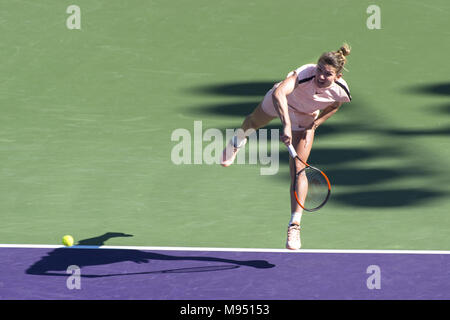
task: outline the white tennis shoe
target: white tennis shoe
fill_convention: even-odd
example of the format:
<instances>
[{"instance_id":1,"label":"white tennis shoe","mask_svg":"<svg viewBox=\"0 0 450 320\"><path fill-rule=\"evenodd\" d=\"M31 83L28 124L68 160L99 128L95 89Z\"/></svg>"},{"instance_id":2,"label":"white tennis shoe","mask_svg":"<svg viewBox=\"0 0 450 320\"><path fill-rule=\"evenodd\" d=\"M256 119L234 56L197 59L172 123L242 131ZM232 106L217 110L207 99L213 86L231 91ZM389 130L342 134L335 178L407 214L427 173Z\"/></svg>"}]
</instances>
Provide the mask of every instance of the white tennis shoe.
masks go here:
<instances>
[{"instance_id":1,"label":"white tennis shoe","mask_svg":"<svg viewBox=\"0 0 450 320\"><path fill-rule=\"evenodd\" d=\"M300 225L295 224L291 224L288 228L287 235L286 248L292 250L297 250L301 248L300 226Z\"/></svg>"}]
</instances>

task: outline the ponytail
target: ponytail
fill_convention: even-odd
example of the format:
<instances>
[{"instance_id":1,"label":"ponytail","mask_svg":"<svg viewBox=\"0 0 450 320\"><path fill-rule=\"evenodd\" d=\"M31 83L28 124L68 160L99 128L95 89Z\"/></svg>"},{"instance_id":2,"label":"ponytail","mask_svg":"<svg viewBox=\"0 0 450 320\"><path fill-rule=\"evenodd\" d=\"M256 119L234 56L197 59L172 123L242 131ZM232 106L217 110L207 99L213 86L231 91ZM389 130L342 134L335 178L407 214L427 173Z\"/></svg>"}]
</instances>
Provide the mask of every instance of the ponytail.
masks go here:
<instances>
[{"instance_id":1,"label":"ponytail","mask_svg":"<svg viewBox=\"0 0 450 320\"><path fill-rule=\"evenodd\" d=\"M322 55L319 59L318 63L321 63L333 66L336 70L336 73L339 74L341 73L343 69L347 71L345 68L345 63L346 65L347 60L346 56L350 55L351 50L350 46L346 43L345 43L336 51L326 52L322 54Z\"/></svg>"}]
</instances>

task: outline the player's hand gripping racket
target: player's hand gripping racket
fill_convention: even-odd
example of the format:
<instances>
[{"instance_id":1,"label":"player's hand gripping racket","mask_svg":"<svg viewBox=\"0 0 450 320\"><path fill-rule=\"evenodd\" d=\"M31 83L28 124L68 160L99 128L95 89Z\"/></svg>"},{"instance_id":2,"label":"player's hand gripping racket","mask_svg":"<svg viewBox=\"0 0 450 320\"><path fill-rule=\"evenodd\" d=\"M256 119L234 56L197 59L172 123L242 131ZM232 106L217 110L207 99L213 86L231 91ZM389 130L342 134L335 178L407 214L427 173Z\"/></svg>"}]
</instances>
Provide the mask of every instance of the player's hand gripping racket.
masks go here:
<instances>
[{"instance_id":1,"label":"player's hand gripping racket","mask_svg":"<svg viewBox=\"0 0 450 320\"><path fill-rule=\"evenodd\" d=\"M297 203L306 211L311 212L316 211L323 207L329 199L331 192L331 185L327 176L320 170L311 166L299 158L292 144L288 146L288 148L290 154L293 159L297 159L305 165L305 167L297 172L296 173L293 185L293 190Z\"/></svg>"}]
</instances>

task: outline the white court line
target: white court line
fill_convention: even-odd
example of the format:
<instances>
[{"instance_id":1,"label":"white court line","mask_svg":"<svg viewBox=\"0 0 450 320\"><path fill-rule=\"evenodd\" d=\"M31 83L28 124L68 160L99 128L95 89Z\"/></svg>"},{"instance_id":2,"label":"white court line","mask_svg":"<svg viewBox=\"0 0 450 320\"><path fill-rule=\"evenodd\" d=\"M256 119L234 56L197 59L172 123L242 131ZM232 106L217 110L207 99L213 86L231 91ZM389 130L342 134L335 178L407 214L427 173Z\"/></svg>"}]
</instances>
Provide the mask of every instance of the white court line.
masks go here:
<instances>
[{"instance_id":1,"label":"white court line","mask_svg":"<svg viewBox=\"0 0 450 320\"><path fill-rule=\"evenodd\" d=\"M207 252L211 251L218 252L256 252L279 253L288 253L292 254L307 253L357 253L380 254L450 254L450 251L436 250L371 250L349 249L302 249L298 250L278 249L248 248L222 248L200 247L163 247L141 246L75 246L70 247L70 249L113 249L136 250L161 251L203 251ZM65 248L65 246L61 245L24 244L0 244L0 248L46 248L50 249Z\"/></svg>"}]
</instances>

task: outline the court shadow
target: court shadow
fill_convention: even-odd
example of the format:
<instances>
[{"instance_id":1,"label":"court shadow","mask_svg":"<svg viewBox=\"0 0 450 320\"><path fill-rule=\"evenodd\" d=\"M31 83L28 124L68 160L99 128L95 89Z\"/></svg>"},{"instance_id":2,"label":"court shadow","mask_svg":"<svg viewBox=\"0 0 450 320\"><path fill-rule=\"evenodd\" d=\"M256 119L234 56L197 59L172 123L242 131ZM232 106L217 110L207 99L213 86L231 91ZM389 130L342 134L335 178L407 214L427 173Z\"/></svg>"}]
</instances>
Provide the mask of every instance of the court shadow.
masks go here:
<instances>
[{"instance_id":1,"label":"court shadow","mask_svg":"<svg viewBox=\"0 0 450 320\"><path fill-rule=\"evenodd\" d=\"M426 85L417 85L409 87L403 90L411 94L434 95L450 95L450 82L445 82L443 83L438 83ZM450 129L448 126L441 128L420 129L402 130L390 130L385 133L395 136L425 136L450 135ZM438 112L446 115L450 113L450 104L446 103L446 104L433 107L434 106L422 106L428 113L432 113L434 108Z\"/></svg>"},{"instance_id":2,"label":"court shadow","mask_svg":"<svg viewBox=\"0 0 450 320\"><path fill-rule=\"evenodd\" d=\"M82 277L89 277L94 278L127 275L135 275L173 273L183 273L206 272L236 269L244 266L259 269L272 268L276 266L265 260L238 260L215 257L213 253L209 256L202 256L178 255L137 250L125 249L90 248L81 246L73 246L54 249L31 266L26 270L26 274L35 275L60 276L67 276L66 269L71 265L76 265L81 269L88 266L95 266L108 265L127 261L139 264L151 264L151 262L156 260L171 261L177 262L181 267L162 270L157 270L122 273L109 273L93 275L83 274ZM190 267L182 266L182 261L191 261L206 262L210 264L204 266Z\"/></svg>"},{"instance_id":3,"label":"court shadow","mask_svg":"<svg viewBox=\"0 0 450 320\"><path fill-rule=\"evenodd\" d=\"M253 112L253 111L257 106L259 102L255 101L253 102L244 102L225 104L219 104L211 106L203 107L193 107L190 112L195 115L210 115L227 116L231 116L242 117L242 118L248 115ZM237 127L242 123L236 123Z\"/></svg>"},{"instance_id":4,"label":"court shadow","mask_svg":"<svg viewBox=\"0 0 450 320\"><path fill-rule=\"evenodd\" d=\"M341 124L327 124L329 123L323 125L317 129L316 134L317 138L320 139L325 136L333 135L334 136L338 135L342 135L364 133L370 132L383 134L384 131L379 130L365 126L357 124L339 123ZM279 135L283 127L279 119L276 118L267 125L256 131L258 132L261 130L267 130L268 136L270 139L272 130L278 130ZM227 127L218 128L221 132L225 132L229 129L235 129L239 127L244 119L244 117L253 111L252 108L249 113L242 113L242 118L238 121L231 124ZM235 109L236 113L244 111L239 109ZM218 115L223 115L224 113L218 110ZM205 111L200 113L205 114ZM280 143L280 147L282 147L281 142Z\"/></svg>"},{"instance_id":5,"label":"court shadow","mask_svg":"<svg viewBox=\"0 0 450 320\"><path fill-rule=\"evenodd\" d=\"M447 128L443 128L437 129L436 128L430 129L425 129L417 130L419 129L407 130L389 130L387 133L391 135L400 136L427 136L446 135L450 135L450 129L448 126Z\"/></svg>"},{"instance_id":6,"label":"court shadow","mask_svg":"<svg viewBox=\"0 0 450 320\"><path fill-rule=\"evenodd\" d=\"M327 175L333 185L346 186L361 186L374 185L378 183L391 181L413 176L417 174L417 175L422 173L416 171L418 170L410 169L411 170L405 169L394 168L390 169L372 169L354 168L349 169L335 169L327 170Z\"/></svg>"},{"instance_id":7,"label":"court shadow","mask_svg":"<svg viewBox=\"0 0 450 320\"><path fill-rule=\"evenodd\" d=\"M450 95L450 83L448 82L445 82L441 83L437 83L426 85L418 85L407 88L406 91L410 93L423 94L445 95Z\"/></svg>"},{"instance_id":8,"label":"court shadow","mask_svg":"<svg viewBox=\"0 0 450 320\"><path fill-rule=\"evenodd\" d=\"M364 191L333 195L333 201L337 201L347 205L350 204L357 207L386 208L412 206L417 205L424 202L433 200L444 196L444 193L435 191L419 189L396 189L394 190Z\"/></svg>"},{"instance_id":9,"label":"court shadow","mask_svg":"<svg viewBox=\"0 0 450 320\"><path fill-rule=\"evenodd\" d=\"M333 186L368 186L409 177L414 177L428 175L432 175L433 173L428 171L427 168L400 168L396 167L390 168L362 168L354 167L352 168L341 168L327 169L325 172ZM286 181L290 181L290 176L288 172L284 172L283 174L279 174L278 177Z\"/></svg>"},{"instance_id":10,"label":"court shadow","mask_svg":"<svg viewBox=\"0 0 450 320\"><path fill-rule=\"evenodd\" d=\"M318 128L316 132L315 141L324 137L336 136L352 138L369 135L367 147L363 141L361 147L354 146L340 148L332 146L312 149L308 162L313 165L324 169L332 181L332 185L353 186L359 189L350 196L339 195L338 201L350 206L379 207L395 207L413 205L442 196L439 192L428 191L421 193L416 190L410 190L398 189L386 191L369 191L374 186L389 182L394 182L409 177L433 178L437 174L432 170L399 167L391 168L354 168L350 170L349 166L374 160L410 159L410 154L407 149L398 144L386 144L387 139L394 137L402 138L412 136L444 136L450 134L450 128L400 129L377 126L377 122L367 118L362 112L370 106L366 106L360 95L354 95L360 97L359 101L355 100L350 104L346 104L338 114L347 111L347 117L341 118L340 122L328 122ZM236 98L255 97L255 102L244 101L226 104L213 104L201 107L193 107L193 112L199 114L241 117L236 123L232 123L227 129L236 128L240 126L245 116L251 113L267 92L277 81L268 81L232 83L199 87L190 90L196 93L221 96L227 96ZM445 95L450 93L450 83L438 83L433 85L412 87L405 89L416 93ZM290 155L280 142L279 155L280 164L288 164ZM281 130L281 125L276 119L263 129L268 129L268 139L272 140L271 130L276 129ZM290 178L287 172L274 175L275 179L282 179L289 183ZM447 104L438 108L437 113L450 113L450 105Z\"/></svg>"},{"instance_id":11,"label":"court shadow","mask_svg":"<svg viewBox=\"0 0 450 320\"><path fill-rule=\"evenodd\" d=\"M307 162L313 166L316 166L320 168L343 164L347 165L351 163L360 162L364 160L379 158L392 158L404 156L404 152L398 148L391 148L387 147L383 148L342 148L335 148L329 147L327 148L320 148L314 149L313 147ZM288 163L290 157L287 150L280 150L280 162Z\"/></svg>"},{"instance_id":12,"label":"court shadow","mask_svg":"<svg viewBox=\"0 0 450 320\"><path fill-rule=\"evenodd\" d=\"M318 138L325 136L332 135L334 136L339 135L354 134L371 132L378 131L369 127L368 125L364 125L352 123L341 123L337 124L333 123L325 123L316 129L316 134Z\"/></svg>"},{"instance_id":13,"label":"court shadow","mask_svg":"<svg viewBox=\"0 0 450 320\"><path fill-rule=\"evenodd\" d=\"M436 109L440 112L446 114L450 114L450 104L446 104L441 106L440 106Z\"/></svg>"},{"instance_id":14,"label":"court shadow","mask_svg":"<svg viewBox=\"0 0 450 320\"><path fill-rule=\"evenodd\" d=\"M361 189L347 193L340 193L336 194L332 193L332 201L336 201L354 207L374 207L389 208L409 206L415 206L445 196L444 192L422 189L402 189L402 188L377 191L363 190L368 187L409 178L426 177L437 176L434 171L426 167L419 168L415 167L362 168L354 167L349 168L341 167L341 165L347 165L353 161L359 162L365 159L373 159L379 157L386 157L385 150L377 149L368 150L364 149L320 149L315 151L315 155L310 157L309 162L320 168L327 168L325 171L333 186L357 187ZM287 171L276 175L275 177L288 183L291 177ZM281 161L289 162L289 156L285 151L280 157ZM402 154L400 150L393 150L391 156L397 156Z\"/></svg>"},{"instance_id":15,"label":"court shadow","mask_svg":"<svg viewBox=\"0 0 450 320\"><path fill-rule=\"evenodd\" d=\"M189 89L189 91L199 94L221 95L232 96L257 96L262 98L273 86L277 82L282 80L274 81L243 82L237 83L221 84L205 86L194 88Z\"/></svg>"}]
</instances>

